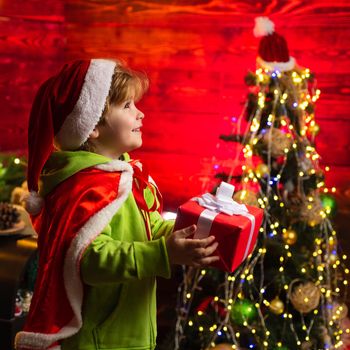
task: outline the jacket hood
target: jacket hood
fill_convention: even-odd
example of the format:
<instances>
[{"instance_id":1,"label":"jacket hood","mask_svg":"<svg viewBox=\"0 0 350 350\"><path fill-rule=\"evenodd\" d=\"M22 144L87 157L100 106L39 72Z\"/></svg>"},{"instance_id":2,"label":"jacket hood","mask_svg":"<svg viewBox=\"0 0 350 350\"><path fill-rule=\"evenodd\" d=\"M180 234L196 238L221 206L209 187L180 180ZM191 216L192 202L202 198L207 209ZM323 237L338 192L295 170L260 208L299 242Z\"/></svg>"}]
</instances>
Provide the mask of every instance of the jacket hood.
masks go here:
<instances>
[{"instance_id":1,"label":"jacket hood","mask_svg":"<svg viewBox=\"0 0 350 350\"><path fill-rule=\"evenodd\" d=\"M107 163L114 159L95 153L86 151L56 151L51 154L44 167L39 180L39 192L40 196L44 197L54 189L59 184L76 173L84 169L100 164ZM128 162L130 159L129 153L123 153L119 159Z\"/></svg>"}]
</instances>

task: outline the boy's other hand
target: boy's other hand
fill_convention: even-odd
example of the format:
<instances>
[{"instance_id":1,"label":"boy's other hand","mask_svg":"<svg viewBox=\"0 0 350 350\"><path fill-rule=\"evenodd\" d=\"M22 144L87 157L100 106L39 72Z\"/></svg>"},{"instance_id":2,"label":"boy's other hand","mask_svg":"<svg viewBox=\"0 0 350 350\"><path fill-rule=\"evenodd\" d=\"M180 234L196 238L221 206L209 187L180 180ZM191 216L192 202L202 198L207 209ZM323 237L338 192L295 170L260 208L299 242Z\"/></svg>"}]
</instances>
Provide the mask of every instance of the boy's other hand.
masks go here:
<instances>
[{"instance_id":1,"label":"boy's other hand","mask_svg":"<svg viewBox=\"0 0 350 350\"><path fill-rule=\"evenodd\" d=\"M217 248L218 243L214 242L215 236L210 236L204 239L190 239L186 237L193 235L197 229L196 225L192 225L183 229L175 231L169 236L166 242L169 260L171 264L188 265L188 266L199 267L206 265L219 260L219 256L211 256Z\"/></svg>"}]
</instances>

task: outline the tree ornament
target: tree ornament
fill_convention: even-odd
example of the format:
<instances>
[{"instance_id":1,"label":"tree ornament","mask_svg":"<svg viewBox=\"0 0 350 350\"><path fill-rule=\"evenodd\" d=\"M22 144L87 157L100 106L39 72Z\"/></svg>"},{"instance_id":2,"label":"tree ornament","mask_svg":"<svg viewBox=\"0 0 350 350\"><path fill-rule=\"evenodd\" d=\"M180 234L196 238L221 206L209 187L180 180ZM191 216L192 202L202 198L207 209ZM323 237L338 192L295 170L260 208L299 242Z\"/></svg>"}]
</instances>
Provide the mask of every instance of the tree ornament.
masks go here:
<instances>
[{"instance_id":1,"label":"tree ornament","mask_svg":"<svg viewBox=\"0 0 350 350\"><path fill-rule=\"evenodd\" d=\"M293 141L289 134L284 133L284 132L277 128L272 128L265 133L262 139L262 140L265 145L267 149L267 151L271 151L271 153L272 157L276 158L282 156L287 152L285 151L289 151L292 145Z\"/></svg>"},{"instance_id":2,"label":"tree ornament","mask_svg":"<svg viewBox=\"0 0 350 350\"><path fill-rule=\"evenodd\" d=\"M227 313L227 309L224 307L223 303L216 301L214 297L213 296L209 296L205 298L201 301L201 303L197 306L196 310L198 314L198 312L206 313L211 310L216 309L219 315L223 318L225 317Z\"/></svg>"},{"instance_id":3,"label":"tree ornament","mask_svg":"<svg viewBox=\"0 0 350 350\"><path fill-rule=\"evenodd\" d=\"M243 325L245 321L249 323L255 319L257 315L257 310L254 304L254 303L249 300L245 299L237 299L233 305L232 306L230 313L230 318L232 322L241 325Z\"/></svg>"},{"instance_id":4,"label":"tree ornament","mask_svg":"<svg viewBox=\"0 0 350 350\"><path fill-rule=\"evenodd\" d=\"M283 155L278 157L275 159L275 161L279 166L283 166L286 162L286 157Z\"/></svg>"},{"instance_id":5,"label":"tree ornament","mask_svg":"<svg viewBox=\"0 0 350 350\"><path fill-rule=\"evenodd\" d=\"M289 196L290 220L291 224L301 221L307 223L311 228L319 224L324 220L324 216L321 214L324 210L321 201L316 193L311 193L307 197L294 193Z\"/></svg>"},{"instance_id":6,"label":"tree ornament","mask_svg":"<svg viewBox=\"0 0 350 350\"><path fill-rule=\"evenodd\" d=\"M325 218L326 217L322 215L322 211L323 212L325 216L325 212L323 209L322 205L319 205L318 203L314 203L316 204L311 205L311 209L308 204L307 209L309 211L305 212L304 218L305 216L306 218L306 220L305 220L310 227L314 227L320 224Z\"/></svg>"},{"instance_id":7,"label":"tree ornament","mask_svg":"<svg viewBox=\"0 0 350 350\"><path fill-rule=\"evenodd\" d=\"M283 313L284 309L284 303L280 300L278 296L276 296L270 303L268 307L269 307L270 311L277 315L279 315Z\"/></svg>"},{"instance_id":8,"label":"tree ornament","mask_svg":"<svg viewBox=\"0 0 350 350\"><path fill-rule=\"evenodd\" d=\"M320 197L320 199L322 203L322 205L328 215L333 216L336 214L337 208L337 204L336 200L332 195L326 194L321 194Z\"/></svg>"},{"instance_id":9,"label":"tree ornament","mask_svg":"<svg viewBox=\"0 0 350 350\"><path fill-rule=\"evenodd\" d=\"M255 172L258 178L264 177L268 175L269 173L269 167L264 163L259 163L255 169Z\"/></svg>"},{"instance_id":10,"label":"tree ornament","mask_svg":"<svg viewBox=\"0 0 350 350\"><path fill-rule=\"evenodd\" d=\"M288 296L294 308L301 313L305 314L315 309L319 304L321 294L319 289L314 283L310 281L308 282L304 282L293 288L294 283L300 280L294 280L289 286Z\"/></svg>"},{"instance_id":11,"label":"tree ornament","mask_svg":"<svg viewBox=\"0 0 350 350\"><path fill-rule=\"evenodd\" d=\"M290 228L286 229L283 229L283 240L289 245L294 245L297 239L297 235L296 231Z\"/></svg>"},{"instance_id":12,"label":"tree ornament","mask_svg":"<svg viewBox=\"0 0 350 350\"><path fill-rule=\"evenodd\" d=\"M239 203L245 204L247 205L259 207L259 204L256 193L252 191L248 190L240 190L242 191L238 191L233 195L233 199Z\"/></svg>"},{"instance_id":13,"label":"tree ornament","mask_svg":"<svg viewBox=\"0 0 350 350\"><path fill-rule=\"evenodd\" d=\"M307 222L310 227L313 227L321 223L324 219L324 218L321 213L322 213L323 209L322 203L318 195L313 195L315 196L310 196L306 198L301 207L300 212L301 216L305 222Z\"/></svg>"}]
</instances>

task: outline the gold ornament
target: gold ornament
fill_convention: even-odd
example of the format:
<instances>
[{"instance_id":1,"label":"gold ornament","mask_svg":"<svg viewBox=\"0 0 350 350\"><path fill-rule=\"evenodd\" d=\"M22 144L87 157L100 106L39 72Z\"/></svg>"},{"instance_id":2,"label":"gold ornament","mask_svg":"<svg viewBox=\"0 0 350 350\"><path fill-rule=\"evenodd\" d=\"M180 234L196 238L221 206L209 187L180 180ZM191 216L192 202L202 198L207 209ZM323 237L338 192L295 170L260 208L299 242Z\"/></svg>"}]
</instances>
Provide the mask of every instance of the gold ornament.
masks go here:
<instances>
[{"instance_id":1,"label":"gold ornament","mask_svg":"<svg viewBox=\"0 0 350 350\"><path fill-rule=\"evenodd\" d=\"M290 228L288 229L284 229L283 232L283 239L288 245L292 245L295 244L296 240L297 240L297 236L296 231Z\"/></svg>"},{"instance_id":2,"label":"gold ornament","mask_svg":"<svg viewBox=\"0 0 350 350\"><path fill-rule=\"evenodd\" d=\"M298 311L305 314L315 309L319 304L321 294L319 288L312 282L306 282L299 285L293 288L293 284L299 280L295 280L295 281L291 283L289 287L288 296L294 308Z\"/></svg>"},{"instance_id":3,"label":"gold ornament","mask_svg":"<svg viewBox=\"0 0 350 350\"><path fill-rule=\"evenodd\" d=\"M323 212L323 208L322 203L319 197L317 196L311 196L304 202L303 209L304 213L303 217L304 217L309 226L313 227L321 223L324 219L324 217L320 214Z\"/></svg>"},{"instance_id":4,"label":"gold ornament","mask_svg":"<svg viewBox=\"0 0 350 350\"><path fill-rule=\"evenodd\" d=\"M259 163L255 169L255 172L258 178L264 177L265 176L269 174L269 168L266 164L262 163L260 163L260 165Z\"/></svg>"},{"instance_id":5,"label":"gold ornament","mask_svg":"<svg viewBox=\"0 0 350 350\"><path fill-rule=\"evenodd\" d=\"M284 133L284 132L277 128L272 128L271 130L267 130L265 134L262 139L268 150L271 150L271 153L272 157L276 158L285 154L285 150L289 151L292 145L293 141L289 134ZM271 144L270 142L271 139Z\"/></svg>"},{"instance_id":6,"label":"gold ornament","mask_svg":"<svg viewBox=\"0 0 350 350\"><path fill-rule=\"evenodd\" d=\"M233 199L239 203L245 204L247 205L259 207L259 202L258 202L256 193L252 191L248 190L242 190L237 192L233 195Z\"/></svg>"},{"instance_id":7,"label":"gold ornament","mask_svg":"<svg viewBox=\"0 0 350 350\"><path fill-rule=\"evenodd\" d=\"M320 224L324 220L324 216L321 214L324 212L323 208L322 203L317 193L312 193L306 197L295 194L289 199L290 202L289 207L291 215L291 222L302 221L306 222L310 227L313 227Z\"/></svg>"},{"instance_id":8,"label":"gold ornament","mask_svg":"<svg viewBox=\"0 0 350 350\"><path fill-rule=\"evenodd\" d=\"M278 296L276 296L270 303L268 307L273 313L279 315L283 313L284 309L284 303L280 300Z\"/></svg>"}]
</instances>

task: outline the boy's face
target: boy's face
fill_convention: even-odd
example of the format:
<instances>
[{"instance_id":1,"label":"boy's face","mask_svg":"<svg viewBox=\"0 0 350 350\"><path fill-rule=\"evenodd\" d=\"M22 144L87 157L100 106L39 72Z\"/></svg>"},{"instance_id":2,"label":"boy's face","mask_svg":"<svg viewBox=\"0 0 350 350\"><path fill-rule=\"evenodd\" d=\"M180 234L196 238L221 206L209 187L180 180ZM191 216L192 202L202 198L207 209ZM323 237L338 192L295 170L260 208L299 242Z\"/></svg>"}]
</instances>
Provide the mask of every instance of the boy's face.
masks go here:
<instances>
[{"instance_id":1,"label":"boy's face","mask_svg":"<svg viewBox=\"0 0 350 350\"><path fill-rule=\"evenodd\" d=\"M100 149L108 153L120 155L125 152L128 152L134 149L139 148L142 144L142 131L141 133L142 121L144 115L136 106L132 98L118 104L111 105L108 112L105 117L106 121L103 125L99 125L94 129L98 129L98 144Z\"/></svg>"}]
</instances>

